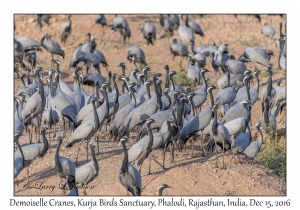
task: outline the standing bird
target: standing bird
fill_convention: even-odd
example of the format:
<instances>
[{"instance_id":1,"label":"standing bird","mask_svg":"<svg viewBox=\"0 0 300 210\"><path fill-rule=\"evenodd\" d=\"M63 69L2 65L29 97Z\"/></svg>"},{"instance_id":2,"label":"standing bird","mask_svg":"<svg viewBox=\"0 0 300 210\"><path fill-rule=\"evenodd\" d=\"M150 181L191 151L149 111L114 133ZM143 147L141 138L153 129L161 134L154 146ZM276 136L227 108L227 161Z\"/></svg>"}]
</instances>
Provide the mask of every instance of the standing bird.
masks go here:
<instances>
[{"instance_id":1,"label":"standing bird","mask_svg":"<svg viewBox=\"0 0 300 210\"><path fill-rule=\"evenodd\" d=\"M121 36L122 45L123 47L125 40L126 42L126 38L127 38L129 42L130 35L131 37L131 32L129 28L129 25L126 19L122 17L118 16L116 16L113 20L111 24L109 25L111 29L111 31L115 32L117 31L119 32Z\"/></svg>"},{"instance_id":2,"label":"standing bird","mask_svg":"<svg viewBox=\"0 0 300 210\"><path fill-rule=\"evenodd\" d=\"M185 22L186 26L190 28L195 34L199 34L202 38L204 35L204 34L200 26L200 25L193 21L189 19L188 18L188 13L186 16Z\"/></svg>"},{"instance_id":3,"label":"standing bird","mask_svg":"<svg viewBox=\"0 0 300 210\"><path fill-rule=\"evenodd\" d=\"M223 169L224 167L224 155L225 149L228 150L231 148L230 145L230 135L226 127L217 121L217 110L219 106L216 103L214 106L213 104L213 109L214 119L212 124L212 128L210 132L210 135L216 146L219 145L221 145L223 149ZM216 161L216 166L218 167L218 165ZM216 148L216 152L218 151ZM217 162L218 160L218 158L216 160ZM218 157L218 155L217 153L217 157Z\"/></svg>"},{"instance_id":4,"label":"standing bird","mask_svg":"<svg viewBox=\"0 0 300 210\"><path fill-rule=\"evenodd\" d=\"M170 46L170 50L173 56L173 61L174 61L175 56L179 56L181 57L180 61L180 65L181 65L183 57L185 57L189 56L189 53L186 45L177 42L177 37L173 37L173 41Z\"/></svg>"},{"instance_id":5,"label":"standing bird","mask_svg":"<svg viewBox=\"0 0 300 210\"><path fill-rule=\"evenodd\" d=\"M263 34L266 46L267 49L267 44L265 39L267 38L265 37L270 37L272 41L273 40L274 40L275 31L273 27L269 26L264 26L261 30L261 34Z\"/></svg>"},{"instance_id":6,"label":"standing bird","mask_svg":"<svg viewBox=\"0 0 300 210\"><path fill-rule=\"evenodd\" d=\"M37 14L36 13L35 18L37 21L39 28L41 29L43 25L42 26L42 21L44 21L48 26L49 28L49 21L51 17L49 14Z\"/></svg>"},{"instance_id":7,"label":"standing bird","mask_svg":"<svg viewBox=\"0 0 300 210\"><path fill-rule=\"evenodd\" d=\"M88 183L92 182L98 175L99 171L99 167L98 162L95 155L95 144L96 144L95 140L91 140L90 142L90 146L92 159L87 163L75 169L75 180L76 184L80 184L84 185L84 192L83 192L85 196L87 195L86 190Z\"/></svg>"},{"instance_id":8,"label":"standing bird","mask_svg":"<svg viewBox=\"0 0 300 210\"><path fill-rule=\"evenodd\" d=\"M43 71L43 68L41 67L37 67L34 72L34 75L37 77L38 81L38 91L31 96L25 104L23 111L23 119L24 125L28 125L31 121L32 120L43 112L44 109L46 104L46 99L44 94L43 83L39 75L39 72Z\"/></svg>"},{"instance_id":9,"label":"standing bird","mask_svg":"<svg viewBox=\"0 0 300 210\"><path fill-rule=\"evenodd\" d=\"M128 137L127 136L123 136L120 140L120 144L122 145L124 153L124 157L123 160L122 165L119 169L119 179L121 183L124 187L128 196L128 191L132 193L132 195L136 196L140 196L141 195L142 187L141 177L139 172L138 171L128 160L128 152L126 147L124 143L128 141Z\"/></svg>"},{"instance_id":10,"label":"standing bird","mask_svg":"<svg viewBox=\"0 0 300 210\"><path fill-rule=\"evenodd\" d=\"M194 34L192 30L186 26L183 25L183 16L181 13L180 18L181 18L180 20L180 24L178 28L178 33L180 37L182 40L192 44L193 46L195 42L194 38Z\"/></svg>"},{"instance_id":11,"label":"standing bird","mask_svg":"<svg viewBox=\"0 0 300 210\"><path fill-rule=\"evenodd\" d=\"M106 17L102 14L96 14L95 16L94 14L94 19L96 24L100 24L102 25L102 29L104 35L105 33L104 27L108 25L107 24Z\"/></svg>"},{"instance_id":12,"label":"standing bird","mask_svg":"<svg viewBox=\"0 0 300 210\"><path fill-rule=\"evenodd\" d=\"M147 45L149 45L149 42L152 46L153 44L153 40L157 39L156 38L156 30L155 26L151 23L148 22L144 24L141 27L141 31L143 34L143 38L147 40Z\"/></svg>"},{"instance_id":13,"label":"standing bird","mask_svg":"<svg viewBox=\"0 0 300 210\"><path fill-rule=\"evenodd\" d=\"M52 163L52 167L54 168L55 174L59 176L61 179L64 178L65 178L67 186L68 184L69 189L72 189L71 184L74 183L75 183L75 164L69 159L65 157L61 156L59 156L59 153L60 147L62 143L62 138L63 137L59 136L55 139L57 139L58 143L56 150L55 157Z\"/></svg>"},{"instance_id":14,"label":"standing bird","mask_svg":"<svg viewBox=\"0 0 300 210\"><path fill-rule=\"evenodd\" d=\"M44 49L46 49L50 54L51 52L52 58L52 60L54 60L53 58L54 54L62 56L64 60L65 53L61 48L59 44L55 41L50 39L50 38L47 32L45 32L45 34L42 39L41 42L42 45Z\"/></svg>"},{"instance_id":15,"label":"standing bird","mask_svg":"<svg viewBox=\"0 0 300 210\"><path fill-rule=\"evenodd\" d=\"M260 129L261 123L257 123L256 125L255 123L255 126L258 132L259 132L260 138L258 140L250 142L250 144L248 146L243 152L245 154L249 157L252 158L254 158L258 152L259 152L263 142L263 137L262 133Z\"/></svg>"},{"instance_id":16,"label":"standing bird","mask_svg":"<svg viewBox=\"0 0 300 210\"><path fill-rule=\"evenodd\" d=\"M146 57L144 51L142 49L135 45L131 46L128 50L127 59L128 60L132 62L133 61L133 57L137 58L134 60L136 61L141 65L147 65L146 61Z\"/></svg>"},{"instance_id":17,"label":"standing bird","mask_svg":"<svg viewBox=\"0 0 300 210\"><path fill-rule=\"evenodd\" d=\"M19 174L21 170L25 167L25 161L24 154L18 140L21 135L21 133L19 132L14 134L14 141L16 142L18 150L16 150L20 153L15 152L14 155L14 178L16 178ZM16 155L16 154L20 154L21 155Z\"/></svg>"},{"instance_id":18,"label":"standing bird","mask_svg":"<svg viewBox=\"0 0 300 210\"><path fill-rule=\"evenodd\" d=\"M41 143L27 144L29 145L23 146L22 145L21 150L17 150L15 153L15 159L22 156L21 151L22 151L24 159L24 168L27 167L27 185L29 188L29 165L38 157L44 157L49 147L48 141L45 135L46 129L42 127L41 131L43 139L43 142Z\"/></svg>"},{"instance_id":19,"label":"standing bird","mask_svg":"<svg viewBox=\"0 0 300 210\"><path fill-rule=\"evenodd\" d=\"M245 62L251 62L254 64L255 70L258 70L256 64L258 63L266 67L269 65L270 56L274 53L270 50L267 51L261 48L255 47L247 47L244 52L244 54L240 56L239 60Z\"/></svg>"},{"instance_id":20,"label":"standing bird","mask_svg":"<svg viewBox=\"0 0 300 210\"><path fill-rule=\"evenodd\" d=\"M169 37L172 36L173 36L173 25L172 21L165 17L161 14L160 16L160 20L159 21L161 26L164 30L167 34L168 32Z\"/></svg>"},{"instance_id":21,"label":"standing bird","mask_svg":"<svg viewBox=\"0 0 300 210\"><path fill-rule=\"evenodd\" d=\"M153 142L153 134L151 128L151 124L155 122L153 119L149 118L146 122L148 130L148 134L149 136L150 137L146 136L133 145L128 151L128 161L132 163L133 162L134 162L136 167L140 167L139 171L141 174L141 171L142 165L144 161L150 154L152 150ZM149 173L150 175L151 160L150 161L149 169Z\"/></svg>"},{"instance_id":22,"label":"standing bird","mask_svg":"<svg viewBox=\"0 0 300 210\"><path fill-rule=\"evenodd\" d=\"M71 15L67 15L67 19L70 21L68 22L63 23L60 30L61 42L64 43L65 46L66 42L66 41L70 34L71 34L72 30L72 26Z\"/></svg>"}]
</instances>

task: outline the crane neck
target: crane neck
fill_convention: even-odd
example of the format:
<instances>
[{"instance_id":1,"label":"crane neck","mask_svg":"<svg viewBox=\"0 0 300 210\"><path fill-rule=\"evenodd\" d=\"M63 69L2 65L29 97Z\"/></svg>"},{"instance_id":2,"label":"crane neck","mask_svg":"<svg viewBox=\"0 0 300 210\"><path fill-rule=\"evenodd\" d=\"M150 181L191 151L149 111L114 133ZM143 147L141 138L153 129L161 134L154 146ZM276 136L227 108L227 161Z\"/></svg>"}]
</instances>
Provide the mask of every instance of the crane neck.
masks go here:
<instances>
[{"instance_id":1,"label":"crane neck","mask_svg":"<svg viewBox=\"0 0 300 210\"><path fill-rule=\"evenodd\" d=\"M260 144L259 145L259 150L261 148L263 141L263 136L261 131L260 128L257 128L257 130L260 136L258 140Z\"/></svg>"},{"instance_id":2,"label":"crane neck","mask_svg":"<svg viewBox=\"0 0 300 210\"><path fill-rule=\"evenodd\" d=\"M43 145L43 149L40 156L43 157L46 153L49 147L48 141L45 134L45 131L40 132L42 133Z\"/></svg>"},{"instance_id":3,"label":"crane neck","mask_svg":"<svg viewBox=\"0 0 300 210\"><path fill-rule=\"evenodd\" d=\"M93 108L94 118L95 130L98 130L100 126L99 118L97 112L95 102L94 100L92 103Z\"/></svg>"},{"instance_id":4,"label":"crane neck","mask_svg":"<svg viewBox=\"0 0 300 210\"><path fill-rule=\"evenodd\" d=\"M152 149L153 143L153 135L151 127L151 124L148 123L147 126L149 138L149 144L148 144L146 149L147 153L147 158L150 153Z\"/></svg>"},{"instance_id":5,"label":"crane neck","mask_svg":"<svg viewBox=\"0 0 300 210\"><path fill-rule=\"evenodd\" d=\"M127 166L128 162L128 154L127 149L125 145L125 141L124 144L122 141L123 152L124 150L124 156L121 168L123 172L124 171L127 171L128 170Z\"/></svg>"},{"instance_id":6,"label":"crane neck","mask_svg":"<svg viewBox=\"0 0 300 210\"><path fill-rule=\"evenodd\" d=\"M189 100L191 107L191 116L195 116L194 108L194 104L193 97L190 97Z\"/></svg>"},{"instance_id":7,"label":"crane neck","mask_svg":"<svg viewBox=\"0 0 300 210\"><path fill-rule=\"evenodd\" d=\"M136 99L135 95L133 91L133 87L131 88L130 89L130 94L132 101L133 102L134 102L136 108Z\"/></svg>"},{"instance_id":8,"label":"crane neck","mask_svg":"<svg viewBox=\"0 0 300 210\"><path fill-rule=\"evenodd\" d=\"M98 162L95 155L95 149L93 145L90 145L92 159L93 165L97 173L99 171L99 167Z\"/></svg>"},{"instance_id":9,"label":"crane neck","mask_svg":"<svg viewBox=\"0 0 300 210\"><path fill-rule=\"evenodd\" d=\"M109 110L109 102L107 92L107 90L105 86L103 93L102 93L104 97L106 109L107 114L108 116Z\"/></svg>"},{"instance_id":10,"label":"crane neck","mask_svg":"<svg viewBox=\"0 0 300 210\"><path fill-rule=\"evenodd\" d=\"M24 87L26 86L24 80L23 76L21 76L19 77L23 88Z\"/></svg>"},{"instance_id":11,"label":"crane neck","mask_svg":"<svg viewBox=\"0 0 300 210\"><path fill-rule=\"evenodd\" d=\"M170 83L169 72L169 68L166 68L166 77L165 88L170 88Z\"/></svg>"},{"instance_id":12,"label":"crane neck","mask_svg":"<svg viewBox=\"0 0 300 210\"><path fill-rule=\"evenodd\" d=\"M246 85L245 85L247 97L248 100L251 101L250 94L249 90L250 92L249 88L250 84L250 81L248 80L246 80Z\"/></svg>"},{"instance_id":13,"label":"crane neck","mask_svg":"<svg viewBox=\"0 0 300 210\"><path fill-rule=\"evenodd\" d=\"M217 135L218 134L217 125L217 110L215 109L213 110L214 116L214 121L213 119L212 129L213 135Z\"/></svg>"},{"instance_id":14,"label":"crane neck","mask_svg":"<svg viewBox=\"0 0 300 210\"><path fill-rule=\"evenodd\" d=\"M228 86L226 87L230 87L230 73L228 71L227 80L227 84Z\"/></svg>"},{"instance_id":15,"label":"crane neck","mask_svg":"<svg viewBox=\"0 0 300 210\"><path fill-rule=\"evenodd\" d=\"M263 114L264 116L263 115L265 123L268 125L269 125L269 118L268 114L269 108L268 107L268 103L264 102L265 103L264 106Z\"/></svg>"},{"instance_id":16,"label":"crane neck","mask_svg":"<svg viewBox=\"0 0 300 210\"><path fill-rule=\"evenodd\" d=\"M146 85L146 87L148 99L149 101L151 98L150 89L150 85Z\"/></svg>"},{"instance_id":17,"label":"crane neck","mask_svg":"<svg viewBox=\"0 0 300 210\"><path fill-rule=\"evenodd\" d=\"M114 88L116 93L116 97L115 102L116 104L118 102L119 94L119 92L118 87L116 82L116 78L115 77L113 78Z\"/></svg>"},{"instance_id":18,"label":"crane neck","mask_svg":"<svg viewBox=\"0 0 300 210\"><path fill-rule=\"evenodd\" d=\"M173 79L173 75L169 76L171 83L171 84L169 88L173 91L175 91L175 87Z\"/></svg>"},{"instance_id":19,"label":"crane neck","mask_svg":"<svg viewBox=\"0 0 300 210\"><path fill-rule=\"evenodd\" d=\"M156 78L153 83L154 83L154 88L156 99L156 101L159 107L159 110L162 110L162 101L160 96L159 93L158 86Z\"/></svg>"},{"instance_id":20,"label":"crane neck","mask_svg":"<svg viewBox=\"0 0 300 210\"><path fill-rule=\"evenodd\" d=\"M59 150L61 146L62 142L62 140L59 140L58 147L57 145L55 156L55 167L57 171L56 173L58 172L62 172L63 170L62 166L59 160Z\"/></svg>"},{"instance_id":21,"label":"crane neck","mask_svg":"<svg viewBox=\"0 0 300 210\"><path fill-rule=\"evenodd\" d=\"M167 105L166 110L170 108L172 101L171 103L171 99L167 92L163 92L163 93L168 100L168 107Z\"/></svg>"},{"instance_id":22,"label":"crane neck","mask_svg":"<svg viewBox=\"0 0 300 210\"><path fill-rule=\"evenodd\" d=\"M38 81L38 92L40 95L42 99L43 102L45 98L44 95L43 83L39 75L39 73L37 73Z\"/></svg>"},{"instance_id":23,"label":"crane neck","mask_svg":"<svg viewBox=\"0 0 300 210\"><path fill-rule=\"evenodd\" d=\"M176 117L177 125L178 125L180 126L182 122L182 111L183 107L181 110L180 104L178 100L177 96L176 94L176 98L174 95L175 106L176 112Z\"/></svg>"},{"instance_id":24,"label":"crane neck","mask_svg":"<svg viewBox=\"0 0 300 210\"><path fill-rule=\"evenodd\" d=\"M267 96L270 97L271 97L272 83L272 75L270 74L272 74L269 70L269 75L267 87Z\"/></svg>"},{"instance_id":25,"label":"crane neck","mask_svg":"<svg viewBox=\"0 0 300 210\"><path fill-rule=\"evenodd\" d=\"M15 135L14 139L17 145L18 149L20 152L22 158L23 164L24 167L25 165L25 160L23 151L19 143L19 136L22 134L20 134L16 136Z\"/></svg>"}]
</instances>

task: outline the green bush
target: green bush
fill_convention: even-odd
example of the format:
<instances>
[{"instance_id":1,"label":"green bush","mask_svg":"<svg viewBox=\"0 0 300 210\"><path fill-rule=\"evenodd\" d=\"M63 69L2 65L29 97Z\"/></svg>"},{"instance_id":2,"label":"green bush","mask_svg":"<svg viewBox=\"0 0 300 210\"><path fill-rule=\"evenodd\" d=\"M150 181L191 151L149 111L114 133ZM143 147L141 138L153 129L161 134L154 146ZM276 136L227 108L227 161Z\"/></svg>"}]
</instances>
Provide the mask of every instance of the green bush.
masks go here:
<instances>
[{"instance_id":1,"label":"green bush","mask_svg":"<svg viewBox=\"0 0 300 210\"><path fill-rule=\"evenodd\" d=\"M285 142L280 141L279 137L277 136L277 132L275 131L276 132L268 133L268 136L275 136L275 139L267 141L264 141L264 143L260 151L256 156L256 159L262 163L264 165L275 171L279 176L285 179L286 179L286 151Z\"/></svg>"}]
</instances>

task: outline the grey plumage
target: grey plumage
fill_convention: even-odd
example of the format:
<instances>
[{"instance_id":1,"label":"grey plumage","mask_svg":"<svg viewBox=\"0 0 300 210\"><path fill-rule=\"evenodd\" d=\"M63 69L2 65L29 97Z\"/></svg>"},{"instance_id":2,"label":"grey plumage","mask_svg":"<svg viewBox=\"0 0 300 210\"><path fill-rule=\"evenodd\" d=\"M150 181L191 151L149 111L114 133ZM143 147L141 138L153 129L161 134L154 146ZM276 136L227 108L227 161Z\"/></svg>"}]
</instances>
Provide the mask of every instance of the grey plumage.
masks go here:
<instances>
[{"instance_id":1,"label":"grey plumage","mask_svg":"<svg viewBox=\"0 0 300 210\"><path fill-rule=\"evenodd\" d=\"M67 183L70 190L71 188L71 184L75 184L75 165L70 159L63 156L59 156L59 153L60 147L62 143L62 137L60 136L59 135L56 139L58 140L58 144L57 146L54 160L52 162L52 166L55 172L55 174L62 178L66 179L66 185Z\"/></svg>"},{"instance_id":2,"label":"grey plumage","mask_svg":"<svg viewBox=\"0 0 300 210\"><path fill-rule=\"evenodd\" d=\"M62 56L64 60L64 58L65 54L63 50L61 48L59 44L55 41L51 39L50 38L47 32L45 32L45 34L42 39L41 42L43 48L47 50L47 52L51 53L52 57L52 61L53 59L54 54Z\"/></svg>"},{"instance_id":3,"label":"grey plumage","mask_svg":"<svg viewBox=\"0 0 300 210\"><path fill-rule=\"evenodd\" d=\"M42 51L41 46L42 48L41 43L40 43L32 38L30 37L23 36L19 37L14 38L23 45L24 51L28 51L33 50L38 51Z\"/></svg>"},{"instance_id":4,"label":"grey plumage","mask_svg":"<svg viewBox=\"0 0 300 210\"><path fill-rule=\"evenodd\" d=\"M128 152L125 145L125 142L128 141L128 137L127 136L123 136L120 140L120 144L122 144L124 152L124 156L122 164L120 168L119 169L119 179L121 183L124 187L128 196L128 191L132 193L132 195L139 196L141 195L142 189L142 183L140 174L137 169L133 166L131 164L128 160Z\"/></svg>"},{"instance_id":5,"label":"grey plumage","mask_svg":"<svg viewBox=\"0 0 300 210\"><path fill-rule=\"evenodd\" d=\"M187 48L186 45L177 42L177 37L173 37L173 41L170 46L170 50L173 56L173 61L176 55L177 56L181 56L180 63L181 65L182 59L183 57L187 57L189 53Z\"/></svg>"},{"instance_id":6,"label":"grey plumage","mask_svg":"<svg viewBox=\"0 0 300 210\"><path fill-rule=\"evenodd\" d=\"M40 67L37 67L34 72L38 79L38 91L29 98L24 107L23 116L24 124L27 125L32 119L41 114L45 107L46 103L46 99L44 95L43 84L41 79L39 76L39 72L43 71L44 70Z\"/></svg>"},{"instance_id":7,"label":"grey plumage","mask_svg":"<svg viewBox=\"0 0 300 210\"><path fill-rule=\"evenodd\" d=\"M103 32L104 35L105 33L104 27L108 25L107 24L106 18L104 14L96 14L95 16L94 14L94 19L96 24L101 24Z\"/></svg>"},{"instance_id":8,"label":"grey plumage","mask_svg":"<svg viewBox=\"0 0 300 210\"><path fill-rule=\"evenodd\" d=\"M68 15L66 16L69 22L67 22L63 23L60 29L60 33L61 41L65 46L67 38L69 37L72 31L72 26L71 15Z\"/></svg>"},{"instance_id":9,"label":"grey plumage","mask_svg":"<svg viewBox=\"0 0 300 210\"><path fill-rule=\"evenodd\" d=\"M257 123L255 126L260 136L260 138L258 140L250 142L250 144L248 146L243 152L245 154L249 157L252 158L254 158L258 152L259 152L263 142L263 137L262 133L260 129L261 123Z\"/></svg>"},{"instance_id":10,"label":"grey plumage","mask_svg":"<svg viewBox=\"0 0 300 210\"><path fill-rule=\"evenodd\" d=\"M267 51L261 48L255 47L247 47L244 52L244 54L240 56L239 60L245 62L252 62L254 65L256 70L257 68L256 63L258 63L266 67L271 63L269 63L270 57L272 54L273 56L273 52L269 50L270 51Z\"/></svg>"},{"instance_id":11,"label":"grey plumage","mask_svg":"<svg viewBox=\"0 0 300 210\"><path fill-rule=\"evenodd\" d=\"M98 176L99 172L99 167L98 162L95 155L95 146L96 142L93 140L90 141L91 156L92 156L91 160L87 163L83 165L82 165L75 169L75 178L76 184L80 184L84 185L84 195L87 195L86 192L87 185L91 182Z\"/></svg>"},{"instance_id":12,"label":"grey plumage","mask_svg":"<svg viewBox=\"0 0 300 210\"><path fill-rule=\"evenodd\" d=\"M200 25L193 21L188 18L188 14L187 13L185 23L187 27L189 27L195 34L199 34L201 37L204 36L204 33L201 28Z\"/></svg>"},{"instance_id":13,"label":"grey plumage","mask_svg":"<svg viewBox=\"0 0 300 210\"><path fill-rule=\"evenodd\" d=\"M36 13L35 18L37 21L39 28L41 29L43 25L42 22L45 22L49 27L49 21L51 17L51 15L47 14L37 14Z\"/></svg>"},{"instance_id":14,"label":"grey plumage","mask_svg":"<svg viewBox=\"0 0 300 210\"><path fill-rule=\"evenodd\" d=\"M148 22L146 23L141 26L141 30L143 34L143 38L147 40L147 45L149 45L149 42L152 46L153 44L153 40L157 39L156 38L156 30L155 26L151 23Z\"/></svg>"},{"instance_id":15,"label":"grey plumage","mask_svg":"<svg viewBox=\"0 0 300 210\"><path fill-rule=\"evenodd\" d=\"M275 31L273 27L269 26L265 26L261 29L261 33L265 36L267 37L268 36L272 39L274 39Z\"/></svg>"},{"instance_id":16,"label":"grey plumage","mask_svg":"<svg viewBox=\"0 0 300 210\"><path fill-rule=\"evenodd\" d=\"M150 154L152 149L153 143L153 136L152 131L150 127L150 124L154 122L154 120L150 118L146 121L149 134L149 138L146 136L133 145L128 151L128 160L131 164L133 161L136 167L140 167L140 170L139 170L141 173L141 168L144 161Z\"/></svg>"},{"instance_id":17,"label":"grey plumage","mask_svg":"<svg viewBox=\"0 0 300 210\"><path fill-rule=\"evenodd\" d=\"M180 17L181 19L180 24L178 28L178 33L180 37L182 40L193 44L195 42L194 38L194 34L192 30L186 26L183 25L183 16L181 13Z\"/></svg>"},{"instance_id":18,"label":"grey plumage","mask_svg":"<svg viewBox=\"0 0 300 210\"><path fill-rule=\"evenodd\" d=\"M173 34L173 25L172 21L165 17L161 14L160 17L160 24L161 26L164 30L166 32L170 35L168 36L172 36Z\"/></svg>"},{"instance_id":19,"label":"grey plumage","mask_svg":"<svg viewBox=\"0 0 300 210\"><path fill-rule=\"evenodd\" d=\"M144 64L142 65L147 65L146 61L146 57L144 51L139 47L135 45L134 45L130 47L129 47L127 55L127 60L132 61L132 57L135 56L137 62L141 65Z\"/></svg>"},{"instance_id":20,"label":"grey plumage","mask_svg":"<svg viewBox=\"0 0 300 210\"><path fill-rule=\"evenodd\" d=\"M111 21L113 22L109 25L111 29L111 31L115 32L118 31L120 33L122 41L122 46L123 46L125 41L127 37L128 41L131 36L131 33L128 22L127 21L124 17L117 16Z\"/></svg>"}]
</instances>

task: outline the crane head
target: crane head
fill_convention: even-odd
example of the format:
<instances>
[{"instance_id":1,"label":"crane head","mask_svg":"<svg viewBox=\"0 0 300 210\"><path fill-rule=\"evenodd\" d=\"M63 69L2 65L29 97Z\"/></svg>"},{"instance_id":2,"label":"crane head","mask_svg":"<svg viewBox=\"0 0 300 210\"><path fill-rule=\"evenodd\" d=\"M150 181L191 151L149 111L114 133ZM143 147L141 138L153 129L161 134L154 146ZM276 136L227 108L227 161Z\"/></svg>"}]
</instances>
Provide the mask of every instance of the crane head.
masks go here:
<instances>
[{"instance_id":1,"label":"crane head","mask_svg":"<svg viewBox=\"0 0 300 210\"><path fill-rule=\"evenodd\" d=\"M146 121L147 126L151 126L149 125L155 122L155 120L154 119L150 118L147 120Z\"/></svg>"},{"instance_id":2,"label":"crane head","mask_svg":"<svg viewBox=\"0 0 300 210\"><path fill-rule=\"evenodd\" d=\"M125 67L125 63L123 62L122 62L116 67Z\"/></svg>"},{"instance_id":3,"label":"crane head","mask_svg":"<svg viewBox=\"0 0 300 210\"><path fill-rule=\"evenodd\" d=\"M207 93L211 93L213 89L216 89L216 86L214 85L213 85L209 86L209 88L207 89Z\"/></svg>"},{"instance_id":4,"label":"crane head","mask_svg":"<svg viewBox=\"0 0 300 210\"><path fill-rule=\"evenodd\" d=\"M91 148L94 147L92 148L96 147L96 143L97 144L95 140L93 138L92 141L91 139L89 143Z\"/></svg>"},{"instance_id":5,"label":"crane head","mask_svg":"<svg viewBox=\"0 0 300 210\"><path fill-rule=\"evenodd\" d=\"M167 94L167 93L171 91L169 88L165 88L163 91L163 93Z\"/></svg>"},{"instance_id":6,"label":"crane head","mask_svg":"<svg viewBox=\"0 0 300 210\"><path fill-rule=\"evenodd\" d=\"M259 122L255 124L255 126L258 130L260 128L261 124L261 122Z\"/></svg>"},{"instance_id":7,"label":"crane head","mask_svg":"<svg viewBox=\"0 0 300 210\"><path fill-rule=\"evenodd\" d=\"M163 67L167 70L169 70L169 67L170 66L166 65Z\"/></svg>"},{"instance_id":8,"label":"crane head","mask_svg":"<svg viewBox=\"0 0 300 210\"><path fill-rule=\"evenodd\" d=\"M187 95L189 96L187 96L190 101L192 97L196 95L196 93L194 92L192 92Z\"/></svg>"},{"instance_id":9,"label":"crane head","mask_svg":"<svg viewBox=\"0 0 300 210\"><path fill-rule=\"evenodd\" d=\"M218 104L214 104L213 106L213 110L217 110L219 107L219 105Z\"/></svg>"},{"instance_id":10,"label":"crane head","mask_svg":"<svg viewBox=\"0 0 300 210\"><path fill-rule=\"evenodd\" d=\"M125 143L129 142L129 137L125 136L122 136L119 141L119 145L125 145Z\"/></svg>"}]
</instances>

